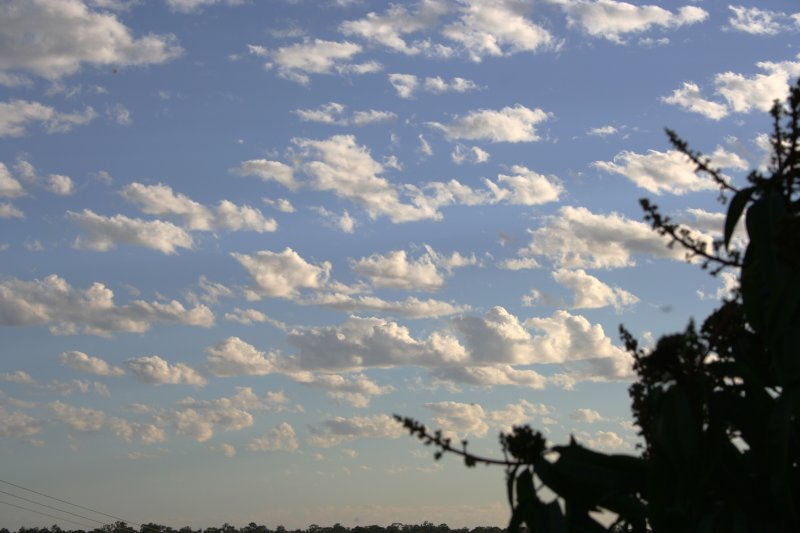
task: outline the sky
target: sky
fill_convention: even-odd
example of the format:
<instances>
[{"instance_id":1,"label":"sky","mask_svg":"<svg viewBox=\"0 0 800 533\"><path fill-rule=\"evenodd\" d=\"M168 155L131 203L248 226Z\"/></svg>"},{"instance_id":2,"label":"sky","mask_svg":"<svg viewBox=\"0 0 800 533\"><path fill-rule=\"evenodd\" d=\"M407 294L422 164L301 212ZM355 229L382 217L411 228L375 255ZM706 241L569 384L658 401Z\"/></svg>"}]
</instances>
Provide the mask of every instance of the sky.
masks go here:
<instances>
[{"instance_id":1,"label":"sky","mask_svg":"<svg viewBox=\"0 0 800 533\"><path fill-rule=\"evenodd\" d=\"M622 323L646 346L708 314L736 283L735 272L711 277L667 245L643 220L638 200L645 196L708 242L720 233L725 214L714 185L670 146L663 128L673 128L735 183L768 162L769 108L800 75L800 9L795 1L728 3L689 0L631 4L614 0L427 0L392 3L364 0L0 0L0 475L0 479L136 523L154 522L175 527L257 523L293 527L323 524L447 523L452 526L505 525L509 515L502 468L467 469L453 457L437 462L390 417L397 412L469 442L472 452L499 457L498 433L528 422L555 444L570 439L613 453L637 453L626 388L632 380L631 359L622 347L617 330ZM3 483L1 527L45 526L57 520L9 504L57 515L60 526L91 528L112 519L98 514L78 519L18 498L54 503Z\"/></svg>"}]
</instances>

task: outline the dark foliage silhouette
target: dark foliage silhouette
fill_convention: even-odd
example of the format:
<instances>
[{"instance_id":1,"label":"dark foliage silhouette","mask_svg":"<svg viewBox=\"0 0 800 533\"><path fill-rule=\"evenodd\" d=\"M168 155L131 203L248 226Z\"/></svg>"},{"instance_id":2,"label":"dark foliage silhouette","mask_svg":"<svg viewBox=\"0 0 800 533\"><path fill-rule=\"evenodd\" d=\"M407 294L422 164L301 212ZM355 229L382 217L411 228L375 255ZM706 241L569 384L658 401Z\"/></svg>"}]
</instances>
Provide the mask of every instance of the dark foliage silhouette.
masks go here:
<instances>
[{"instance_id":1,"label":"dark foliage silhouette","mask_svg":"<svg viewBox=\"0 0 800 533\"><path fill-rule=\"evenodd\" d=\"M451 529L447 524L436 524L426 521L420 524L413 524L393 523L387 526L372 525L347 527L337 523L331 526L322 526L313 524L304 529L290 530L280 524L274 529L251 522L247 525L239 528L227 523L217 527L199 528L183 527L179 529L153 523L141 524L138 529L124 522L119 521L95 529L79 530L65 530L56 525L49 527L21 527L15 533L503 533L504 530L498 527L483 527ZM7 528L0 528L0 533L11 533Z\"/></svg>"},{"instance_id":2,"label":"dark foliage silhouette","mask_svg":"<svg viewBox=\"0 0 800 533\"><path fill-rule=\"evenodd\" d=\"M697 171L720 185L720 199L728 205L723 237L711 246L660 212L657 206L645 199L640 201L651 227L715 274L724 269L736 269L739 282L734 294L709 315L699 328L691 321L683 332L661 337L651 351L641 349L633 336L621 326L621 339L633 357L637 379L629 389L634 420L644 443L641 456L612 455L590 450L573 440L567 445L549 446L540 432L523 425L500 437L504 460L479 457L468 452L466 442L456 445L412 419L397 417L413 435L436 447L436 459L446 452L462 456L468 467L481 463L505 465L507 472L507 490L512 512L509 531L516 533L525 525L531 532L800 532L800 283L800 81L783 104L776 102L771 112L773 120L771 163L768 172L751 171L745 188L735 188L705 156L693 151L673 131L666 131L674 147L692 159ZM745 250L731 248L735 227L744 214L748 240ZM618 515L611 526L603 526L589 513L604 509ZM543 486L559 497L547 503L540 497Z\"/></svg>"}]
</instances>

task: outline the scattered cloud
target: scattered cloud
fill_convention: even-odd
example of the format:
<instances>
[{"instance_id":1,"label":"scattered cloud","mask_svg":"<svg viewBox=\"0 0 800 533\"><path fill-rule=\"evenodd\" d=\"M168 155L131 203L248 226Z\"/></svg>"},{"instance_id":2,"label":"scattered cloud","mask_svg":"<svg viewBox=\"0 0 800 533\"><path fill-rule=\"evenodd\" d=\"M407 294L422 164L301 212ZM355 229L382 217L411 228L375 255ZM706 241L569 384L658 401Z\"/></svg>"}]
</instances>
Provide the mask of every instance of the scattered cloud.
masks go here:
<instances>
[{"instance_id":1,"label":"scattered cloud","mask_svg":"<svg viewBox=\"0 0 800 533\"><path fill-rule=\"evenodd\" d=\"M100 358L91 356L79 351L72 351L68 352L64 352L59 356L59 360L62 364L80 372L101 376L120 376L125 374L123 369L119 367L109 365L106 361Z\"/></svg>"},{"instance_id":2,"label":"scattered cloud","mask_svg":"<svg viewBox=\"0 0 800 533\"><path fill-rule=\"evenodd\" d=\"M302 42L269 51L262 47L256 46L250 46L251 53L266 57L270 60L265 64L266 68L276 68L279 75L284 78L305 85L310 83L310 74L332 74L337 73L341 75L374 73L382 70L382 66L374 61L362 63L354 63L350 61L362 51L362 46L346 41L340 42L317 39L311 40L307 39Z\"/></svg>"},{"instance_id":3,"label":"scattered cloud","mask_svg":"<svg viewBox=\"0 0 800 533\"><path fill-rule=\"evenodd\" d=\"M63 133L71 131L73 127L86 125L95 119L97 115L93 108L87 106L82 112L73 112L69 113L59 112L49 106L36 102L24 100L12 100L5 102L0 102L0 137L20 137L27 134L29 126L33 123L40 123L46 133Z\"/></svg>"},{"instance_id":4,"label":"scattered cloud","mask_svg":"<svg viewBox=\"0 0 800 533\"><path fill-rule=\"evenodd\" d=\"M283 451L292 452L298 450L298 445L295 430L288 422L283 422L278 425L262 436L253 439L249 441L247 446L249 450L258 452L279 451Z\"/></svg>"},{"instance_id":5,"label":"scattered cloud","mask_svg":"<svg viewBox=\"0 0 800 533\"><path fill-rule=\"evenodd\" d=\"M357 111L349 115L346 113L346 106L335 102L330 102L315 109L298 109L294 111L302 121L315 122L326 124L344 126L350 125L359 126L363 126L376 123L389 122L394 120L398 117L395 113L386 111L380 111L371 109L366 111Z\"/></svg>"},{"instance_id":6,"label":"scattered cloud","mask_svg":"<svg viewBox=\"0 0 800 533\"><path fill-rule=\"evenodd\" d=\"M0 71L24 70L52 79L76 73L85 64L96 66L132 66L164 63L181 55L183 51L174 35L167 34L163 35L149 34L137 39L115 15L106 11L93 11L82 2L75 0L10 0L1 7L0 15L5 22L0 30L0 39L4 44L4 51L0 60Z\"/></svg>"},{"instance_id":7,"label":"scattered cloud","mask_svg":"<svg viewBox=\"0 0 800 533\"><path fill-rule=\"evenodd\" d=\"M729 9L733 12L728 21L730 27L734 30L755 35L774 35L786 31L800 29L800 12L788 16L785 12L772 11L755 7L749 7L728 5Z\"/></svg>"},{"instance_id":8,"label":"scattered cloud","mask_svg":"<svg viewBox=\"0 0 800 533\"><path fill-rule=\"evenodd\" d=\"M51 275L41 280L27 281L11 278L0 281L0 324L18 326L47 325L53 334L75 334L80 331L95 335L107 335L116 331L131 332L145 332L155 323L166 322L205 327L213 325L215 317L208 307L201 305L188 309L174 299L166 303L137 300L121 306L115 304L113 291L101 283L95 283L88 289L76 289L65 280L56 275Z\"/></svg>"},{"instance_id":9,"label":"scattered cloud","mask_svg":"<svg viewBox=\"0 0 800 533\"><path fill-rule=\"evenodd\" d=\"M673 12L655 5L637 5L615 0L547 0L553 4L559 5L567 16L567 22L570 27L579 27L590 36L606 39L619 44L626 44L626 35L642 33L657 28L666 30L699 23L705 21L709 16L708 12L696 6L684 6Z\"/></svg>"},{"instance_id":10,"label":"scattered cloud","mask_svg":"<svg viewBox=\"0 0 800 533\"><path fill-rule=\"evenodd\" d=\"M74 246L79 249L86 249L96 251L107 251L115 248L120 245L134 245L153 249L168 255L177 254L177 248L191 249L195 245L191 235L181 228L171 223L159 220L145 220L137 218L130 218L121 214L110 217L97 214L89 209L85 209L81 212L67 211L67 218L75 222L84 230L85 234L76 238Z\"/></svg>"},{"instance_id":11,"label":"scattered cloud","mask_svg":"<svg viewBox=\"0 0 800 533\"><path fill-rule=\"evenodd\" d=\"M560 284L575 291L572 309L592 309L613 306L617 311L635 304L639 301L638 297L618 287L610 287L595 277L588 274L582 269L572 270L560 269L552 273L553 279Z\"/></svg>"},{"instance_id":12,"label":"scattered cloud","mask_svg":"<svg viewBox=\"0 0 800 533\"><path fill-rule=\"evenodd\" d=\"M428 125L443 132L449 139L464 140L483 140L491 142L507 142L511 143L526 142L535 142L541 139L535 128L537 124L547 120L552 115L538 108L532 109L518 104L513 107L505 107L497 111L484 109L470 112L463 116L456 116L450 124L444 124L436 122L427 122Z\"/></svg>"},{"instance_id":13,"label":"scattered cloud","mask_svg":"<svg viewBox=\"0 0 800 533\"><path fill-rule=\"evenodd\" d=\"M156 385L169 384L187 384L201 387L207 385L207 380L194 369L183 363L171 364L157 355L151 355L134 358L127 360L126 364L131 373L143 382Z\"/></svg>"},{"instance_id":14,"label":"scattered cloud","mask_svg":"<svg viewBox=\"0 0 800 533\"><path fill-rule=\"evenodd\" d=\"M439 76L420 78L412 74L392 73L388 75L389 81L397 93L399 97L407 99L413 97L416 90L422 90L429 93L437 94L441 94L449 92L464 93L479 89L476 83L471 80L459 77L455 77L448 81Z\"/></svg>"},{"instance_id":15,"label":"scattered cloud","mask_svg":"<svg viewBox=\"0 0 800 533\"><path fill-rule=\"evenodd\" d=\"M406 434L406 430L390 416L383 414L371 416L356 416L348 418L339 416L326 420L315 426L309 426L309 444L319 447L326 448L337 446L343 442L347 442L360 438L398 438Z\"/></svg>"}]
</instances>

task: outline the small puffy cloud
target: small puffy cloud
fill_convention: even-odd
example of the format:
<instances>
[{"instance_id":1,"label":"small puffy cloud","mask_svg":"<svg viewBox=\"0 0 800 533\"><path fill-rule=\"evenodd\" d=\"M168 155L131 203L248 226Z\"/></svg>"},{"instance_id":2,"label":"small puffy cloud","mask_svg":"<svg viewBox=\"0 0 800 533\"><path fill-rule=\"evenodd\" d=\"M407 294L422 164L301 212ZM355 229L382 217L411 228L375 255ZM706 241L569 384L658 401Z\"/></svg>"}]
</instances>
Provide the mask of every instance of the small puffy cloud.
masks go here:
<instances>
[{"instance_id":1,"label":"small puffy cloud","mask_svg":"<svg viewBox=\"0 0 800 533\"><path fill-rule=\"evenodd\" d=\"M372 397L385 394L395 389L391 386L380 386L363 373L348 376L337 374L316 374L309 372L295 372L286 374L296 382L325 390L332 399L343 402L355 407L367 407Z\"/></svg>"},{"instance_id":2,"label":"small puffy cloud","mask_svg":"<svg viewBox=\"0 0 800 533\"><path fill-rule=\"evenodd\" d=\"M181 228L171 223L159 220L150 221L136 218L130 218L121 214L110 217L97 214L87 208L80 212L68 211L67 218L74 221L85 231L86 235L78 237L75 242L75 248L97 251L106 251L116 248L119 244L141 246L159 251L165 254L170 255L177 253L177 248L191 249L195 245L191 235Z\"/></svg>"},{"instance_id":3,"label":"small puffy cloud","mask_svg":"<svg viewBox=\"0 0 800 533\"><path fill-rule=\"evenodd\" d=\"M121 104L117 104L107 109L107 113L110 118L114 120L117 124L125 126L130 126L133 122L130 110Z\"/></svg>"},{"instance_id":4,"label":"small puffy cloud","mask_svg":"<svg viewBox=\"0 0 800 533\"><path fill-rule=\"evenodd\" d=\"M588 130L587 134L592 136L605 137L619 133L616 127L609 125L598 127Z\"/></svg>"},{"instance_id":5,"label":"small puffy cloud","mask_svg":"<svg viewBox=\"0 0 800 533\"><path fill-rule=\"evenodd\" d=\"M642 254L654 257L681 259L685 256L682 251L673 249L667 247L668 240L654 232L648 224L629 219L617 213L612 213L608 215L596 214L583 207L564 206L559 210L558 214L547 218L542 226L534 230L529 230L531 241L529 246L520 250L522 257L547 257L556 265L563 268L617 268L635 265L634 254Z\"/></svg>"},{"instance_id":6,"label":"small puffy cloud","mask_svg":"<svg viewBox=\"0 0 800 533\"><path fill-rule=\"evenodd\" d=\"M728 299L732 298L735 292L740 286L740 282L739 278L734 272L724 271L719 273L717 277L722 283L714 293L706 293L700 289L697 292L698 297L702 300L712 300L719 301L723 299Z\"/></svg>"},{"instance_id":7,"label":"small puffy cloud","mask_svg":"<svg viewBox=\"0 0 800 533\"><path fill-rule=\"evenodd\" d=\"M371 12L361 19L346 21L339 26L339 30L346 36L358 36L370 42L382 45L393 51L409 55L414 55L424 52L430 54L434 54L436 50L428 41L421 41L409 43L404 39L405 35L433 28L440 16L448 11L447 3L440 0L422 0L415 5L413 11L401 4L393 4L382 14Z\"/></svg>"},{"instance_id":8,"label":"small puffy cloud","mask_svg":"<svg viewBox=\"0 0 800 533\"><path fill-rule=\"evenodd\" d=\"M389 81L397 93L400 98L411 98L419 85L419 81L417 76L410 74L392 73L388 75Z\"/></svg>"},{"instance_id":9,"label":"small puffy cloud","mask_svg":"<svg viewBox=\"0 0 800 533\"><path fill-rule=\"evenodd\" d=\"M523 166L515 165L511 168L512 174L508 175L500 174L497 180L498 184L508 187L506 190L499 187L493 188L498 199L516 205L532 206L557 201L564 192L564 188L559 179L553 176L544 176Z\"/></svg>"},{"instance_id":10,"label":"small puffy cloud","mask_svg":"<svg viewBox=\"0 0 800 533\"><path fill-rule=\"evenodd\" d=\"M0 197L17 197L25 194L25 190L18 180L15 179L11 174L6 165L0 162Z\"/></svg>"},{"instance_id":11,"label":"small puffy cloud","mask_svg":"<svg viewBox=\"0 0 800 533\"><path fill-rule=\"evenodd\" d=\"M4 406L0 405L0 438L29 438L40 432L43 426L43 421L34 418L20 411L8 412Z\"/></svg>"},{"instance_id":12,"label":"small puffy cloud","mask_svg":"<svg viewBox=\"0 0 800 533\"><path fill-rule=\"evenodd\" d=\"M107 415L102 411L90 408L78 408L58 401L48 404L57 419L65 424L75 431L82 432L98 432L105 426L107 419Z\"/></svg>"},{"instance_id":13,"label":"small puffy cloud","mask_svg":"<svg viewBox=\"0 0 800 533\"><path fill-rule=\"evenodd\" d=\"M265 65L269 68L275 67L280 76L304 85L310 84L310 74L358 74L373 73L381 70L382 66L378 62L352 63L351 60L362 51L362 47L356 43L330 41L314 39L264 52L271 61Z\"/></svg>"},{"instance_id":14,"label":"small puffy cloud","mask_svg":"<svg viewBox=\"0 0 800 533\"><path fill-rule=\"evenodd\" d=\"M549 2L559 5L567 16L568 25L580 27L588 34L594 37L604 38L619 44L624 44L626 34L641 33L656 27L663 29L673 29L702 22L708 18L708 12L696 6L682 6L675 13L655 5L637 5L615 0L549 0Z\"/></svg>"},{"instance_id":15,"label":"small puffy cloud","mask_svg":"<svg viewBox=\"0 0 800 533\"><path fill-rule=\"evenodd\" d=\"M534 370L528 369L518 369L510 365L500 364L488 366L447 366L430 369L430 374L438 381L446 383L461 384L485 388L490 388L501 385L508 385L531 388L537 390L544 389L547 384L547 378Z\"/></svg>"},{"instance_id":16,"label":"small puffy cloud","mask_svg":"<svg viewBox=\"0 0 800 533\"><path fill-rule=\"evenodd\" d=\"M315 109L298 109L294 111L302 121L344 126L348 125L361 126L377 123L391 121L397 118L394 112L380 111L371 109L367 111L357 111L348 116L346 110L346 106L335 102L330 102Z\"/></svg>"},{"instance_id":17,"label":"small puffy cloud","mask_svg":"<svg viewBox=\"0 0 800 533\"><path fill-rule=\"evenodd\" d=\"M328 261L318 265L307 262L295 251L287 247L284 251L278 253L266 250L257 252L251 255L235 253L230 254L248 271L256 284L252 289L252 296L257 298L263 296L269 297L292 298L297 297L301 288L320 289L325 287L330 277L331 265Z\"/></svg>"},{"instance_id":18,"label":"small puffy cloud","mask_svg":"<svg viewBox=\"0 0 800 533\"><path fill-rule=\"evenodd\" d=\"M554 38L548 31L525 16L531 6L512 0L489 1L481 0L461 0L460 5L460 16L458 20L443 27L441 35L461 45L469 55L471 60L477 62L488 56L506 56L521 52L532 52L556 48L558 44Z\"/></svg>"},{"instance_id":19,"label":"small puffy cloud","mask_svg":"<svg viewBox=\"0 0 800 533\"><path fill-rule=\"evenodd\" d=\"M107 11L93 11L80 0L9 0L0 7L0 16L4 21L0 33L0 40L4 43L2 56L0 60L0 70L26 70L42 76L54 79L77 72L83 64L98 66L113 65L121 66L159 64L177 57L183 52L174 36L150 34L139 38L134 37L129 29L113 14Z\"/></svg>"},{"instance_id":20,"label":"small puffy cloud","mask_svg":"<svg viewBox=\"0 0 800 533\"><path fill-rule=\"evenodd\" d=\"M244 0L165 0L170 9L177 12L186 13L195 13L201 11L203 8L219 4L230 5L239 5L244 3Z\"/></svg>"},{"instance_id":21,"label":"small puffy cloud","mask_svg":"<svg viewBox=\"0 0 800 533\"><path fill-rule=\"evenodd\" d=\"M756 66L765 72L750 76L730 71L719 73L714 76L715 93L721 96L724 102L714 102L703 97L700 88L694 83L684 82L682 89L675 90L671 96L662 98L663 101L683 107L690 111L699 113L715 120L732 112L741 113L748 113L754 110L769 111L776 100L783 101L788 94L791 80L800 76L800 61L788 61L776 62L764 61L756 63Z\"/></svg>"},{"instance_id":22,"label":"small puffy cloud","mask_svg":"<svg viewBox=\"0 0 800 533\"><path fill-rule=\"evenodd\" d=\"M792 29L797 29L800 24L799 12L792 15L788 15L783 12L772 11L755 7L749 7L728 5L729 9L733 12L728 20L730 27L734 30L756 35L774 35Z\"/></svg>"},{"instance_id":23,"label":"small puffy cloud","mask_svg":"<svg viewBox=\"0 0 800 533\"><path fill-rule=\"evenodd\" d=\"M8 373L4 373L0 374L0 381L2 381L20 384L31 385L35 383L33 379L28 373L24 371L19 370L14 372Z\"/></svg>"},{"instance_id":24,"label":"small puffy cloud","mask_svg":"<svg viewBox=\"0 0 800 533\"><path fill-rule=\"evenodd\" d=\"M25 218L24 212L17 208L13 204L6 202L2 202L4 203L0 203L0 218Z\"/></svg>"},{"instance_id":25,"label":"small puffy cloud","mask_svg":"<svg viewBox=\"0 0 800 533\"><path fill-rule=\"evenodd\" d=\"M357 416L349 418L337 417L324 421L318 425L309 427L310 435L308 439L309 444L320 447L327 448L336 446L344 442L362 438L398 438L406 434L406 430L398 422L388 415L383 414L370 416Z\"/></svg>"},{"instance_id":26,"label":"small puffy cloud","mask_svg":"<svg viewBox=\"0 0 800 533\"><path fill-rule=\"evenodd\" d=\"M6 102L0 102L0 137L19 137L25 135L31 123L40 123L47 133L62 133L69 132L73 127L87 124L96 118L97 114L91 107L87 107L81 112L66 113L57 111L53 108L37 102L22 100L13 100Z\"/></svg>"},{"instance_id":27,"label":"small puffy cloud","mask_svg":"<svg viewBox=\"0 0 800 533\"><path fill-rule=\"evenodd\" d=\"M618 310L635 304L640 300L634 295L618 287L610 287L595 277L588 274L583 269L572 270L560 269L552 273L554 281L575 291L574 301L572 307L576 309L590 309L611 306Z\"/></svg>"},{"instance_id":28,"label":"small puffy cloud","mask_svg":"<svg viewBox=\"0 0 800 533\"><path fill-rule=\"evenodd\" d=\"M460 165L464 163L479 164L487 162L490 157L489 153L479 147L475 146L469 148L458 143L451 154L451 158L455 164Z\"/></svg>"},{"instance_id":29,"label":"small puffy cloud","mask_svg":"<svg viewBox=\"0 0 800 533\"><path fill-rule=\"evenodd\" d=\"M472 435L479 437L485 436L490 428L498 429L504 431L510 431L513 426L528 423L535 417L549 414L549 410L544 404L535 404L523 400L516 404L508 404L502 409L487 411L480 404L448 401L424 404L433 414L433 424L445 432L460 437L466 437Z\"/></svg>"},{"instance_id":30,"label":"small puffy cloud","mask_svg":"<svg viewBox=\"0 0 800 533\"><path fill-rule=\"evenodd\" d=\"M430 126L440 130L450 139L465 140L483 140L491 142L508 142L512 143L537 141L541 139L535 129L536 125L548 119L550 114L538 108L532 109L518 104L513 107L505 107L499 110L490 110L484 109L473 111L462 117L457 116L450 124L443 124L436 122L428 122Z\"/></svg>"},{"instance_id":31,"label":"small puffy cloud","mask_svg":"<svg viewBox=\"0 0 800 533\"><path fill-rule=\"evenodd\" d=\"M289 200L284 198L274 199L262 198L263 202L268 205L272 206L276 209L281 212L288 213L292 213L296 211L295 207L292 204Z\"/></svg>"},{"instance_id":32,"label":"small puffy cloud","mask_svg":"<svg viewBox=\"0 0 800 533\"><path fill-rule=\"evenodd\" d=\"M263 159L249 160L244 162L236 168L230 170L240 176L255 176L265 181L275 181L287 188L291 190L297 189L300 185L295 181L293 168L281 162Z\"/></svg>"},{"instance_id":33,"label":"small puffy cloud","mask_svg":"<svg viewBox=\"0 0 800 533\"><path fill-rule=\"evenodd\" d=\"M576 436L578 440L583 442L592 449L605 450L611 451L629 447L625 440L616 433L612 431L598 431L593 434L580 432Z\"/></svg>"},{"instance_id":34,"label":"small puffy cloud","mask_svg":"<svg viewBox=\"0 0 800 533\"><path fill-rule=\"evenodd\" d=\"M624 151L617 154L612 162L600 161L593 162L593 166L607 172L619 174L628 178L638 186L655 194L666 192L678 195L696 191L716 189L718 185L710 179L696 174L696 165L684 154L676 150L664 152L649 150L646 154ZM712 164L722 168L747 169L747 163L737 155L718 147L712 155Z\"/></svg>"},{"instance_id":35,"label":"small puffy cloud","mask_svg":"<svg viewBox=\"0 0 800 533\"><path fill-rule=\"evenodd\" d=\"M400 301L385 300L374 296L355 296L334 292L321 294L309 299L301 301L298 303L318 305L352 313L366 311L399 315L414 319L429 318L446 316L464 312L468 310L470 306L460 306L444 301L433 299L421 299L414 297L408 297Z\"/></svg>"},{"instance_id":36,"label":"small puffy cloud","mask_svg":"<svg viewBox=\"0 0 800 533\"><path fill-rule=\"evenodd\" d=\"M250 440L247 446L249 450L258 452L277 451L285 451L292 452L297 450L298 446L295 430L288 422L283 422L278 425L262 436Z\"/></svg>"},{"instance_id":37,"label":"small puffy cloud","mask_svg":"<svg viewBox=\"0 0 800 533\"><path fill-rule=\"evenodd\" d=\"M74 193L74 181L69 177L64 175L54 174L50 174L48 177L46 186L49 191L55 194L65 196L70 195Z\"/></svg>"},{"instance_id":38,"label":"small puffy cloud","mask_svg":"<svg viewBox=\"0 0 800 533\"><path fill-rule=\"evenodd\" d=\"M691 112L701 114L713 120L719 120L728 115L728 109L726 105L706 99L701 95L701 91L697 84L689 82L684 82L682 88L674 90L670 96L660 98L663 102L681 107Z\"/></svg>"},{"instance_id":39,"label":"small puffy cloud","mask_svg":"<svg viewBox=\"0 0 800 533\"><path fill-rule=\"evenodd\" d=\"M205 327L213 326L214 316L208 307L200 305L188 309L176 300L163 303L137 300L121 306L115 304L113 291L100 283L95 283L87 289L76 289L57 275L51 275L42 280L26 281L11 278L0 282L0 324L17 326L32 325L47 325L54 334L74 334L80 331L96 335L107 335L115 331L138 332L147 331L153 323L168 322Z\"/></svg>"},{"instance_id":40,"label":"small puffy cloud","mask_svg":"<svg viewBox=\"0 0 800 533\"><path fill-rule=\"evenodd\" d=\"M211 375L217 376L241 376L266 375L275 372L277 364L276 358L273 354L268 355L258 350L253 346L238 337L232 336L207 349L207 360Z\"/></svg>"},{"instance_id":41,"label":"small puffy cloud","mask_svg":"<svg viewBox=\"0 0 800 533\"><path fill-rule=\"evenodd\" d=\"M143 382L156 385L169 384L179 384L183 383L201 387L207 384L206 379L195 370L184 363L171 364L157 355L153 355L129 359L126 363L131 373Z\"/></svg>"},{"instance_id":42,"label":"small puffy cloud","mask_svg":"<svg viewBox=\"0 0 800 533\"><path fill-rule=\"evenodd\" d=\"M415 260L409 261L407 253L403 250L390 251L384 255L377 254L359 259L353 263L352 268L359 275L369 278L371 283L377 287L385 287L406 290L418 290L435 291L443 285L444 279L437 269L432 257L426 254Z\"/></svg>"},{"instance_id":43,"label":"small puffy cloud","mask_svg":"<svg viewBox=\"0 0 800 533\"><path fill-rule=\"evenodd\" d=\"M260 233L276 231L278 225L274 219L264 217L260 210L249 206L239 206L227 200L223 200L215 207L204 206L182 194L173 192L172 188L164 184L146 185L139 183L133 183L124 187L121 192L123 198L139 206L144 213L154 215L176 215L184 218L187 229L201 231L227 230L231 231L250 230Z\"/></svg>"},{"instance_id":44,"label":"small puffy cloud","mask_svg":"<svg viewBox=\"0 0 800 533\"><path fill-rule=\"evenodd\" d=\"M585 408L581 408L574 411L569 414L569 419L581 422L592 423L604 420L604 418L596 411L592 409Z\"/></svg>"},{"instance_id":45,"label":"small puffy cloud","mask_svg":"<svg viewBox=\"0 0 800 533\"><path fill-rule=\"evenodd\" d=\"M226 431L237 431L254 426L254 418L250 411L257 410L280 411L287 400L281 393L269 393L263 398L255 394L250 387L237 387L236 395L209 400L199 400L189 397L180 401L177 408L171 411L166 415L166 419L173 424L178 435L191 437L200 442L208 441L213 436L216 429L220 428Z\"/></svg>"},{"instance_id":46,"label":"small puffy cloud","mask_svg":"<svg viewBox=\"0 0 800 533\"><path fill-rule=\"evenodd\" d=\"M59 356L59 360L62 364L80 372L103 376L120 376L125 374L124 370L119 367L109 365L106 361L97 357L90 356L80 351L72 351L68 352L64 352Z\"/></svg>"},{"instance_id":47,"label":"small puffy cloud","mask_svg":"<svg viewBox=\"0 0 800 533\"><path fill-rule=\"evenodd\" d=\"M518 258L506 259L499 264L500 268L511 270L524 270L541 268L541 264L533 257L522 257Z\"/></svg>"}]
</instances>

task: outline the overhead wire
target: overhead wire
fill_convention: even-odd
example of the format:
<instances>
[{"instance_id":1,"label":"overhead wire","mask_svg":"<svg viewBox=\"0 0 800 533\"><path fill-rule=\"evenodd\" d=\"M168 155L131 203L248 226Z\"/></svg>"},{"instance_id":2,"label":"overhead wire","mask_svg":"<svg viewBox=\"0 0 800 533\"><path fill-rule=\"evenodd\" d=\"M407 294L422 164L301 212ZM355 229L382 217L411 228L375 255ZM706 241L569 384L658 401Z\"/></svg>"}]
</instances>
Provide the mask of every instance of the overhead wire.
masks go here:
<instances>
[{"instance_id":1,"label":"overhead wire","mask_svg":"<svg viewBox=\"0 0 800 533\"><path fill-rule=\"evenodd\" d=\"M51 514L40 511L0 500L0 503L13 507L31 512L61 521L64 521L79 525L79 526L93 529L96 527L65 518L56 516Z\"/></svg>"},{"instance_id":2,"label":"overhead wire","mask_svg":"<svg viewBox=\"0 0 800 533\"><path fill-rule=\"evenodd\" d=\"M98 511L94 509L77 504L31 489L22 486L11 482L0 479L0 482L31 493L79 508L100 515L105 516L125 523L142 527L142 524L126 520L122 518L102 512ZM12 494L11 495L21 499L26 499ZM105 523L92 519L88 519L96 522ZM42 505L47 506L38 502L33 502ZM0 491L6 494L10 494L3 491Z\"/></svg>"},{"instance_id":3,"label":"overhead wire","mask_svg":"<svg viewBox=\"0 0 800 533\"><path fill-rule=\"evenodd\" d=\"M0 493L31 503L42 506L46 508L54 510L87 520L98 523L104 525L106 522L89 517L78 514L46 504L30 499L8 492L1 490L0 489Z\"/></svg>"}]
</instances>

